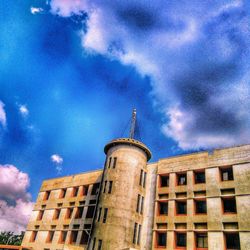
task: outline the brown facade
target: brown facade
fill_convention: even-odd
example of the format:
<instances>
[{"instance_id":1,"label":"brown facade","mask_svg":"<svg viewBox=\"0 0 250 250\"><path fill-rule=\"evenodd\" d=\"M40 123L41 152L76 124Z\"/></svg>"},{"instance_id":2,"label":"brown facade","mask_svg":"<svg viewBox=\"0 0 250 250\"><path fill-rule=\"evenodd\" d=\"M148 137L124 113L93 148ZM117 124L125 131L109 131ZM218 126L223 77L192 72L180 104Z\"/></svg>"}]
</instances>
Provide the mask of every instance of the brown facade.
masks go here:
<instances>
[{"instance_id":1,"label":"brown facade","mask_svg":"<svg viewBox=\"0 0 250 250\"><path fill-rule=\"evenodd\" d=\"M44 181L38 196L36 204L32 213L22 245L37 250L79 249L98 250L142 249L144 250L159 249L218 250L233 249L250 250L250 145L217 150L212 153L204 152L173 157L162 159L157 162L148 164L147 162L151 154L145 145L135 140L126 138L112 141L104 148L107 156L104 170L102 170L54 179Z\"/></svg>"}]
</instances>

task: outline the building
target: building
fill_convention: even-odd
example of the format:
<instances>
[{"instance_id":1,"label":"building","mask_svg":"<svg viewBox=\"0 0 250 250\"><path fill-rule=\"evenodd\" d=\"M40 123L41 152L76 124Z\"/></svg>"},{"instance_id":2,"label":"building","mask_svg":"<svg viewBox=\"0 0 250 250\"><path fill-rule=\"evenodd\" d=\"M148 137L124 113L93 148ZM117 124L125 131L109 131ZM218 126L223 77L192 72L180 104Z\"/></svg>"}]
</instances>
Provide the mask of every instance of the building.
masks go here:
<instances>
[{"instance_id":1,"label":"building","mask_svg":"<svg viewBox=\"0 0 250 250\"><path fill-rule=\"evenodd\" d=\"M164 249L229 250L250 250L250 145L246 145L207 152L202 152L161 159L153 163L147 163L151 156L150 150L142 143L132 138L115 139L105 146L106 160L103 170L99 170L66 177L45 180L42 185L23 240L22 246L37 250L81 249L96 250L127 250L131 249L156 250Z\"/></svg>"}]
</instances>

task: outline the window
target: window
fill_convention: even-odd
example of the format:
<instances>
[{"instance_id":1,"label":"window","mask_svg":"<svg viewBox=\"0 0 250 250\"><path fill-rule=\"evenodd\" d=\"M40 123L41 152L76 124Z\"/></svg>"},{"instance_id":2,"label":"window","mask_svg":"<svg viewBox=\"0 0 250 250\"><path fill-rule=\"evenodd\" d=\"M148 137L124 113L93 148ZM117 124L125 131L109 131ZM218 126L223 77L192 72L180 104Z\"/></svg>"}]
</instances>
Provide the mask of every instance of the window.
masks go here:
<instances>
[{"instance_id":1,"label":"window","mask_svg":"<svg viewBox=\"0 0 250 250\"><path fill-rule=\"evenodd\" d=\"M177 201L176 204L176 214L179 215L183 215L187 213L187 205L186 201Z\"/></svg>"},{"instance_id":2,"label":"window","mask_svg":"<svg viewBox=\"0 0 250 250\"><path fill-rule=\"evenodd\" d=\"M177 185L186 185L187 184L186 175L187 174L177 174Z\"/></svg>"},{"instance_id":3,"label":"window","mask_svg":"<svg viewBox=\"0 0 250 250\"><path fill-rule=\"evenodd\" d=\"M95 207L93 206L89 206L87 211L86 218L93 218L94 212Z\"/></svg>"},{"instance_id":4,"label":"window","mask_svg":"<svg viewBox=\"0 0 250 250\"><path fill-rule=\"evenodd\" d=\"M67 231L62 231L60 235L59 242L60 243L65 243L67 235Z\"/></svg>"},{"instance_id":5,"label":"window","mask_svg":"<svg viewBox=\"0 0 250 250\"><path fill-rule=\"evenodd\" d=\"M141 201L140 214L143 214L144 201L144 197L142 195L141 197Z\"/></svg>"},{"instance_id":6,"label":"window","mask_svg":"<svg viewBox=\"0 0 250 250\"><path fill-rule=\"evenodd\" d=\"M70 202L69 205L71 206L75 206L75 202Z\"/></svg>"},{"instance_id":7,"label":"window","mask_svg":"<svg viewBox=\"0 0 250 250\"><path fill-rule=\"evenodd\" d=\"M237 211L236 206L236 202L235 197L231 197L233 198L224 198L222 199L223 205L224 214L225 213L236 213Z\"/></svg>"},{"instance_id":8,"label":"window","mask_svg":"<svg viewBox=\"0 0 250 250\"><path fill-rule=\"evenodd\" d=\"M232 167L227 167L229 168L222 168L220 169L221 175L221 180L224 181L234 180L233 175L233 171Z\"/></svg>"},{"instance_id":9,"label":"window","mask_svg":"<svg viewBox=\"0 0 250 250\"><path fill-rule=\"evenodd\" d=\"M207 233L197 233L196 236L196 246L197 248L195 249L201 249L199 248L203 249L206 248L204 249L208 249L208 240Z\"/></svg>"},{"instance_id":10,"label":"window","mask_svg":"<svg viewBox=\"0 0 250 250\"><path fill-rule=\"evenodd\" d=\"M97 250L101 250L102 248L102 240L98 240L98 245Z\"/></svg>"},{"instance_id":11,"label":"window","mask_svg":"<svg viewBox=\"0 0 250 250\"><path fill-rule=\"evenodd\" d=\"M108 208L104 208L103 222L104 223L106 223L108 211Z\"/></svg>"},{"instance_id":12,"label":"window","mask_svg":"<svg viewBox=\"0 0 250 250\"><path fill-rule=\"evenodd\" d=\"M105 181L104 184L103 193L107 192L106 191L107 181Z\"/></svg>"},{"instance_id":13,"label":"window","mask_svg":"<svg viewBox=\"0 0 250 250\"><path fill-rule=\"evenodd\" d=\"M195 184L205 183L205 173L203 170L202 172L200 171L198 172L194 172Z\"/></svg>"},{"instance_id":14,"label":"window","mask_svg":"<svg viewBox=\"0 0 250 250\"><path fill-rule=\"evenodd\" d=\"M63 203L57 203L58 208L59 207L62 207Z\"/></svg>"},{"instance_id":15,"label":"window","mask_svg":"<svg viewBox=\"0 0 250 250\"><path fill-rule=\"evenodd\" d=\"M139 212L140 204L141 195L139 194L138 193L137 202L136 212Z\"/></svg>"},{"instance_id":16,"label":"window","mask_svg":"<svg viewBox=\"0 0 250 250\"><path fill-rule=\"evenodd\" d=\"M240 243L239 234L237 233L225 233L225 237L226 249L229 250L240 250Z\"/></svg>"},{"instance_id":17,"label":"window","mask_svg":"<svg viewBox=\"0 0 250 250\"><path fill-rule=\"evenodd\" d=\"M176 233L176 247L186 247L186 233Z\"/></svg>"},{"instance_id":18,"label":"window","mask_svg":"<svg viewBox=\"0 0 250 250\"><path fill-rule=\"evenodd\" d=\"M204 200L195 200L195 213L198 214L203 214L207 213L206 201Z\"/></svg>"},{"instance_id":19,"label":"window","mask_svg":"<svg viewBox=\"0 0 250 250\"><path fill-rule=\"evenodd\" d=\"M159 215L167 215L168 213L168 203L166 202L160 202L158 203L159 207Z\"/></svg>"},{"instance_id":20,"label":"window","mask_svg":"<svg viewBox=\"0 0 250 250\"><path fill-rule=\"evenodd\" d=\"M49 231L48 234L46 242L49 243L51 243L53 240L54 235L55 231Z\"/></svg>"},{"instance_id":21,"label":"window","mask_svg":"<svg viewBox=\"0 0 250 250\"><path fill-rule=\"evenodd\" d=\"M55 209L54 216L53 214L53 219L56 220L58 219L60 215L60 211L62 210L58 209Z\"/></svg>"},{"instance_id":22,"label":"window","mask_svg":"<svg viewBox=\"0 0 250 250\"><path fill-rule=\"evenodd\" d=\"M99 187L100 183L95 183L94 185L93 183L93 187L92 190L91 195L97 195L99 191Z\"/></svg>"},{"instance_id":23,"label":"window","mask_svg":"<svg viewBox=\"0 0 250 250\"><path fill-rule=\"evenodd\" d=\"M161 176L160 174L159 178L160 182L159 183L160 187L169 187L169 176Z\"/></svg>"},{"instance_id":24,"label":"window","mask_svg":"<svg viewBox=\"0 0 250 250\"><path fill-rule=\"evenodd\" d=\"M109 183L109 187L108 192L109 194L113 191L112 190L113 181L111 181Z\"/></svg>"},{"instance_id":25,"label":"window","mask_svg":"<svg viewBox=\"0 0 250 250\"><path fill-rule=\"evenodd\" d=\"M91 200L90 199L89 204L96 204L96 200L94 199L95 200Z\"/></svg>"},{"instance_id":26,"label":"window","mask_svg":"<svg viewBox=\"0 0 250 250\"><path fill-rule=\"evenodd\" d=\"M82 231L82 236L81 237L80 244L85 245L88 243L88 235L86 231Z\"/></svg>"},{"instance_id":27,"label":"window","mask_svg":"<svg viewBox=\"0 0 250 250\"><path fill-rule=\"evenodd\" d=\"M59 197L59 198L63 199L61 198L65 198L66 194L66 189L61 189L61 191Z\"/></svg>"},{"instance_id":28,"label":"window","mask_svg":"<svg viewBox=\"0 0 250 250\"><path fill-rule=\"evenodd\" d=\"M82 190L81 194L82 196L86 196L88 192L88 187L89 186L85 185L83 187L82 185Z\"/></svg>"},{"instance_id":29,"label":"window","mask_svg":"<svg viewBox=\"0 0 250 250\"><path fill-rule=\"evenodd\" d=\"M33 231L30 238L30 242L35 242L37 235L38 232L37 231Z\"/></svg>"},{"instance_id":30,"label":"window","mask_svg":"<svg viewBox=\"0 0 250 250\"><path fill-rule=\"evenodd\" d=\"M83 214L84 207L78 207L75 215L75 219L77 219L82 218Z\"/></svg>"},{"instance_id":31,"label":"window","mask_svg":"<svg viewBox=\"0 0 250 250\"><path fill-rule=\"evenodd\" d=\"M44 210L40 210L37 217L37 221L42 220L44 214Z\"/></svg>"},{"instance_id":32,"label":"window","mask_svg":"<svg viewBox=\"0 0 250 250\"><path fill-rule=\"evenodd\" d=\"M141 233L141 225L138 225L138 234L137 241L137 245L140 245Z\"/></svg>"},{"instance_id":33,"label":"window","mask_svg":"<svg viewBox=\"0 0 250 250\"><path fill-rule=\"evenodd\" d=\"M109 157L108 169L109 168L111 167L111 163L112 159L113 158Z\"/></svg>"},{"instance_id":34,"label":"window","mask_svg":"<svg viewBox=\"0 0 250 250\"><path fill-rule=\"evenodd\" d=\"M113 168L117 167L116 166L117 161L117 157L114 157L113 162Z\"/></svg>"},{"instance_id":35,"label":"window","mask_svg":"<svg viewBox=\"0 0 250 250\"><path fill-rule=\"evenodd\" d=\"M75 244L77 240L78 232L79 231L71 231L70 240L70 244Z\"/></svg>"},{"instance_id":36,"label":"window","mask_svg":"<svg viewBox=\"0 0 250 250\"><path fill-rule=\"evenodd\" d=\"M166 247L166 239L167 241L166 233L164 232L165 233L161 232L157 232L156 237L157 243L157 247Z\"/></svg>"},{"instance_id":37,"label":"window","mask_svg":"<svg viewBox=\"0 0 250 250\"><path fill-rule=\"evenodd\" d=\"M49 199L50 195L50 191L46 191L44 195L43 201L44 199L44 201Z\"/></svg>"},{"instance_id":38,"label":"window","mask_svg":"<svg viewBox=\"0 0 250 250\"><path fill-rule=\"evenodd\" d=\"M79 201L79 205L81 206L85 205L85 201Z\"/></svg>"},{"instance_id":39,"label":"window","mask_svg":"<svg viewBox=\"0 0 250 250\"><path fill-rule=\"evenodd\" d=\"M95 237L93 240L92 250L94 250L95 249L96 239Z\"/></svg>"},{"instance_id":40,"label":"window","mask_svg":"<svg viewBox=\"0 0 250 250\"><path fill-rule=\"evenodd\" d=\"M78 195L79 187L73 187L72 193L72 197L76 197Z\"/></svg>"},{"instance_id":41,"label":"window","mask_svg":"<svg viewBox=\"0 0 250 250\"><path fill-rule=\"evenodd\" d=\"M67 208L65 219L70 219L72 215L73 211L73 208Z\"/></svg>"},{"instance_id":42,"label":"window","mask_svg":"<svg viewBox=\"0 0 250 250\"><path fill-rule=\"evenodd\" d=\"M139 185L142 186L143 178L143 170L140 171L140 176Z\"/></svg>"},{"instance_id":43,"label":"window","mask_svg":"<svg viewBox=\"0 0 250 250\"><path fill-rule=\"evenodd\" d=\"M133 239L133 244L137 244L136 243L137 229L138 225L136 222L134 225Z\"/></svg>"},{"instance_id":44,"label":"window","mask_svg":"<svg viewBox=\"0 0 250 250\"><path fill-rule=\"evenodd\" d=\"M101 217L102 207L100 207L98 212L97 221L99 222Z\"/></svg>"},{"instance_id":45,"label":"window","mask_svg":"<svg viewBox=\"0 0 250 250\"><path fill-rule=\"evenodd\" d=\"M146 178L147 174L148 173L144 172L143 182L143 186L145 189L146 183Z\"/></svg>"}]
</instances>

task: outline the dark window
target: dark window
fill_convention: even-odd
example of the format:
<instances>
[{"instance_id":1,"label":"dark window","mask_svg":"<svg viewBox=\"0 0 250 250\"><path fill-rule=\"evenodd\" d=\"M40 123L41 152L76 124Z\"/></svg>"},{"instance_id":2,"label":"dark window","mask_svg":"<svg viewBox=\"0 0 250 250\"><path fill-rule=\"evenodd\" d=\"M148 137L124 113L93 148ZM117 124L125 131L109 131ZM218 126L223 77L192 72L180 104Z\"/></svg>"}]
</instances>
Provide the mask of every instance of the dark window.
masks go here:
<instances>
[{"instance_id":1,"label":"dark window","mask_svg":"<svg viewBox=\"0 0 250 250\"><path fill-rule=\"evenodd\" d=\"M219 169L221 170L221 180L223 181L234 180L233 175L233 171L232 167L228 167L230 168L223 168Z\"/></svg>"},{"instance_id":2,"label":"dark window","mask_svg":"<svg viewBox=\"0 0 250 250\"><path fill-rule=\"evenodd\" d=\"M88 243L88 235L86 231L82 231L82 236L81 237L80 244L85 245Z\"/></svg>"},{"instance_id":3,"label":"dark window","mask_svg":"<svg viewBox=\"0 0 250 250\"><path fill-rule=\"evenodd\" d=\"M79 231L71 231L70 239L70 243L73 244L75 244L77 240L78 232Z\"/></svg>"},{"instance_id":4,"label":"dark window","mask_svg":"<svg viewBox=\"0 0 250 250\"><path fill-rule=\"evenodd\" d=\"M194 173L195 177L195 183L197 184L201 183L205 183L205 172L196 172Z\"/></svg>"},{"instance_id":5,"label":"dark window","mask_svg":"<svg viewBox=\"0 0 250 250\"><path fill-rule=\"evenodd\" d=\"M93 183L93 187L92 190L91 195L97 195L99 191L99 184L101 183L95 183L94 185Z\"/></svg>"},{"instance_id":6,"label":"dark window","mask_svg":"<svg viewBox=\"0 0 250 250\"><path fill-rule=\"evenodd\" d=\"M94 208L96 207L92 206L89 206L87 210L86 218L93 218L94 212Z\"/></svg>"},{"instance_id":7,"label":"dark window","mask_svg":"<svg viewBox=\"0 0 250 250\"><path fill-rule=\"evenodd\" d=\"M138 193L137 202L136 212L139 212L140 204L141 195L139 194Z\"/></svg>"},{"instance_id":8,"label":"dark window","mask_svg":"<svg viewBox=\"0 0 250 250\"><path fill-rule=\"evenodd\" d=\"M107 220L108 208L104 208L103 222L104 223L106 223Z\"/></svg>"},{"instance_id":9,"label":"dark window","mask_svg":"<svg viewBox=\"0 0 250 250\"><path fill-rule=\"evenodd\" d=\"M67 208L66 217L66 219L70 219L72 215L73 211L73 208Z\"/></svg>"},{"instance_id":10,"label":"dark window","mask_svg":"<svg viewBox=\"0 0 250 250\"><path fill-rule=\"evenodd\" d=\"M164 202L160 202L158 203L159 205L159 214L162 215L167 215L168 213L168 203Z\"/></svg>"},{"instance_id":11,"label":"dark window","mask_svg":"<svg viewBox=\"0 0 250 250\"><path fill-rule=\"evenodd\" d=\"M162 247L166 247L166 240L167 236L166 238L166 233L163 233L157 232L157 246Z\"/></svg>"},{"instance_id":12,"label":"dark window","mask_svg":"<svg viewBox=\"0 0 250 250\"><path fill-rule=\"evenodd\" d=\"M109 168L111 167L111 163L112 159L113 158L109 157L108 169Z\"/></svg>"},{"instance_id":13,"label":"dark window","mask_svg":"<svg viewBox=\"0 0 250 250\"><path fill-rule=\"evenodd\" d=\"M137 244L140 245L141 233L141 225L138 225L138 233Z\"/></svg>"},{"instance_id":14,"label":"dark window","mask_svg":"<svg viewBox=\"0 0 250 250\"><path fill-rule=\"evenodd\" d=\"M75 218L77 219L82 218L83 214L84 207L78 207L76 213Z\"/></svg>"},{"instance_id":15,"label":"dark window","mask_svg":"<svg viewBox=\"0 0 250 250\"><path fill-rule=\"evenodd\" d=\"M195 203L196 212L197 214L202 213L207 213L206 201L200 200L196 200Z\"/></svg>"},{"instance_id":16,"label":"dark window","mask_svg":"<svg viewBox=\"0 0 250 250\"><path fill-rule=\"evenodd\" d=\"M97 250L101 250L102 248L102 240L98 240L98 246Z\"/></svg>"},{"instance_id":17,"label":"dark window","mask_svg":"<svg viewBox=\"0 0 250 250\"><path fill-rule=\"evenodd\" d=\"M88 187L89 186L85 185L83 186L82 187L82 196L86 196L88 192Z\"/></svg>"},{"instance_id":18,"label":"dark window","mask_svg":"<svg viewBox=\"0 0 250 250\"><path fill-rule=\"evenodd\" d=\"M148 173L144 172L143 182L143 186L145 189L146 183L146 178L147 174Z\"/></svg>"},{"instance_id":19,"label":"dark window","mask_svg":"<svg viewBox=\"0 0 250 250\"><path fill-rule=\"evenodd\" d=\"M59 243L64 243L66 240L67 235L67 231L62 231L60 236Z\"/></svg>"},{"instance_id":20,"label":"dark window","mask_svg":"<svg viewBox=\"0 0 250 250\"><path fill-rule=\"evenodd\" d=\"M51 191L50 193L50 191L46 191L44 195L44 199L42 200L48 200L50 196Z\"/></svg>"},{"instance_id":21,"label":"dark window","mask_svg":"<svg viewBox=\"0 0 250 250\"><path fill-rule=\"evenodd\" d=\"M240 243L239 234L237 233L227 233L229 234L225 234L226 248L228 250L240 250Z\"/></svg>"},{"instance_id":22,"label":"dark window","mask_svg":"<svg viewBox=\"0 0 250 250\"><path fill-rule=\"evenodd\" d=\"M61 189L60 195L59 198L65 198L66 193L66 189Z\"/></svg>"},{"instance_id":23,"label":"dark window","mask_svg":"<svg viewBox=\"0 0 250 250\"><path fill-rule=\"evenodd\" d=\"M144 201L144 197L142 195L141 197L141 201L140 214L143 214Z\"/></svg>"},{"instance_id":24,"label":"dark window","mask_svg":"<svg viewBox=\"0 0 250 250\"><path fill-rule=\"evenodd\" d=\"M138 224L136 222L134 225L133 239L133 244L136 244L137 228Z\"/></svg>"},{"instance_id":25,"label":"dark window","mask_svg":"<svg viewBox=\"0 0 250 250\"><path fill-rule=\"evenodd\" d=\"M196 247L199 248L208 248L208 240L207 233L197 233L196 236Z\"/></svg>"},{"instance_id":26,"label":"dark window","mask_svg":"<svg viewBox=\"0 0 250 250\"><path fill-rule=\"evenodd\" d=\"M75 206L75 202L70 202L69 205L71 206Z\"/></svg>"},{"instance_id":27,"label":"dark window","mask_svg":"<svg viewBox=\"0 0 250 250\"><path fill-rule=\"evenodd\" d=\"M44 210L40 210L38 214L37 218L38 222L40 220L42 220L44 214Z\"/></svg>"},{"instance_id":28,"label":"dark window","mask_svg":"<svg viewBox=\"0 0 250 250\"><path fill-rule=\"evenodd\" d=\"M117 157L114 157L113 160L113 168L117 167L116 166L117 161Z\"/></svg>"},{"instance_id":29,"label":"dark window","mask_svg":"<svg viewBox=\"0 0 250 250\"><path fill-rule=\"evenodd\" d=\"M186 234L182 233L176 233L176 246L179 247L186 247Z\"/></svg>"},{"instance_id":30,"label":"dark window","mask_svg":"<svg viewBox=\"0 0 250 250\"><path fill-rule=\"evenodd\" d=\"M111 181L110 180L109 185L108 193L111 193L112 191L112 189L113 181Z\"/></svg>"},{"instance_id":31,"label":"dark window","mask_svg":"<svg viewBox=\"0 0 250 250\"><path fill-rule=\"evenodd\" d=\"M76 197L78 195L79 187L73 187L72 193L72 197Z\"/></svg>"},{"instance_id":32,"label":"dark window","mask_svg":"<svg viewBox=\"0 0 250 250\"><path fill-rule=\"evenodd\" d=\"M91 200L90 199L89 204L96 204L96 200Z\"/></svg>"},{"instance_id":33,"label":"dark window","mask_svg":"<svg viewBox=\"0 0 250 250\"><path fill-rule=\"evenodd\" d=\"M96 238L94 238L93 241L92 250L96 249L95 248Z\"/></svg>"},{"instance_id":34,"label":"dark window","mask_svg":"<svg viewBox=\"0 0 250 250\"><path fill-rule=\"evenodd\" d=\"M160 187L169 187L169 176L160 176Z\"/></svg>"},{"instance_id":35,"label":"dark window","mask_svg":"<svg viewBox=\"0 0 250 250\"><path fill-rule=\"evenodd\" d=\"M30 238L30 242L35 242L37 235L38 232L37 231L33 231Z\"/></svg>"},{"instance_id":36,"label":"dark window","mask_svg":"<svg viewBox=\"0 0 250 250\"><path fill-rule=\"evenodd\" d=\"M232 198L228 199L223 199L222 198L223 202L224 213L234 213L238 212L236 210L236 203L235 198Z\"/></svg>"},{"instance_id":37,"label":"dark window","mask_svg":"<svg viewBox=\"0 0 250 250\"><path fill-rule=\"evenodd\" d=\"M143 170L140 171L140 176L139 185L142 186L143 178Z\"/></svg>"},{"instance_id":38,"label":"dark window","mask_svg":"<svg viewBox=\"0 0 250 250\"><path fill-rule=\"evenodd\" d=\"M177 184L180 185L186 185L186 174L178 174L177 177Z\"/></svg>"},{"instance_id":39,"label":"dark window","mask_svg":"<svg viewBox=\"0 0 250 250\"><path fill-rule=\"evenodd\" d=\"M46 242L49 243L53 241L53 239L55 231L49 231L48 234Z\"/></svg>"},{"instance_id":40,"label":"dark window","mask_svg":"<svg viewBox=\"0 0 250 250\"><path fill-rule=\"evenodd\" d=\"M104 184L103 193L107 192L106 191L107 181L105 181Z\"/></svg>"},{"instance_id":41,"label":"dark window","mask_svg":"<svg viewBox=\"0 0 250 250\"><path fill-rule=\"evenodd\" d=\"M176 213L179 214L186 214L187 212L187 208L186 210L187 206L187 203L185 202L178 202L180 201L176 202Z\"/></svg>"},{"instance_id":42,"label":"dark window","mask_svg":"<svg viewBox=\"0 0 250 250\"><path fill-rule=\"evenodd\" d=\"M99 223L100 219L102 210L102 207L100 207L98 213L97 220Z\"/></svg>"},{"instance_id":43,"label":"dark window","mask_svg":"<svg viewBox=\"0 0 250 250\"><path fill-rule=\"evenodd\" d=\"M60 215L60 211L62 210L58 209L55 209L55 210L54 214L53 219L56 220L58 219Z\"/></svg>"}]
</instances>

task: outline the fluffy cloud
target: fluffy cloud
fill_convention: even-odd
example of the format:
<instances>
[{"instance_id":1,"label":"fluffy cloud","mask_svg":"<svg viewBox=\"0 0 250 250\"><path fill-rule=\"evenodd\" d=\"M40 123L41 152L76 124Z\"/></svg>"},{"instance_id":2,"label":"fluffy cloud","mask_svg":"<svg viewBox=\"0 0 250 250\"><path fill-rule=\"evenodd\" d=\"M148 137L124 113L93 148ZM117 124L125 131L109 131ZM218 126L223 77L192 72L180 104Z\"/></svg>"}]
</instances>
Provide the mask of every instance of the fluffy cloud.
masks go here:
<instances>
[{"instance_id":1,"label":"fluffy cloud","mask_svg":"<svg viewBox=\"0 0 250 250\"><path fill-rule=\"evenodd\" d=\"M58 174L60 174L62 170L62 167L63 159L60 155L56 154L53 154L51 157L51 161L56 164L56 169Z\"/></svg>"},{"instance_id":2,"label":"fluffy cloud","mask_svg":"<svg viewBox=\"0 0 250 250\"><path fill-rule=\"evenodd\" d=\"M4 103L0 101L0 124L4 127L5 127L7 122L6 119L6 114L4 108Z\"/></svg>"},{"instance_id":3,"label":"fluffy cloud","mask_svg":"<svg viewBox=\"0 0 250 250\"><path fill-rule=\"evenodd\" d=\"M43 9L41 8L35 7L31 7L30 10L33 15L43 12Z\"/></svg>"},{"instance_id":4,"label":"fluffy cloud","mask_svg":"<svg viewBox=\"0 0 250 250\"><path fill-rule=\"evenodd\" d=\"M27 224L32 210L33 204L30 199L31 199L30 195L27 191L29 184L29 178L27 174L20 171L13 165L0 165L0 227L0 231L13 231L17 233L25 230Z\"/></svg>"},{"instance_id":5,"label":"fluffy cloud","mask_svg":"<svg viewBox=\"0 0 250 250\"><path fill-rule=\"evenodd\" d=\"M74 14L79 15L87 13L87 29L81 32L82 44L87 53L98 53L119 61L124 64L134 65L140 74L151 76L154 97L156 102L165 116L167 121L162 127L163 133L177 141L178 145L183 149L224 146L249 142L250 134L249 96L250 85L250 78L247 73L249 66L249 47L250 41L249 14L243 1L215 2L193 2L187 1L175 2L155 1L147 4L143 1L103 1L76 0L72 1L58 0L51 0L51 13L67 17Z\"/></svg>"},{"instance_id":6,"label":"fluffy cloud","mask_svg":"<svg viewBox=\"0 0 250 250\"><path fill-rule=\"evenodd\" d=\"M25 118L29 113L29 111L26 105L19 105L19 111Z\"/></svg>"}]
</instances>

